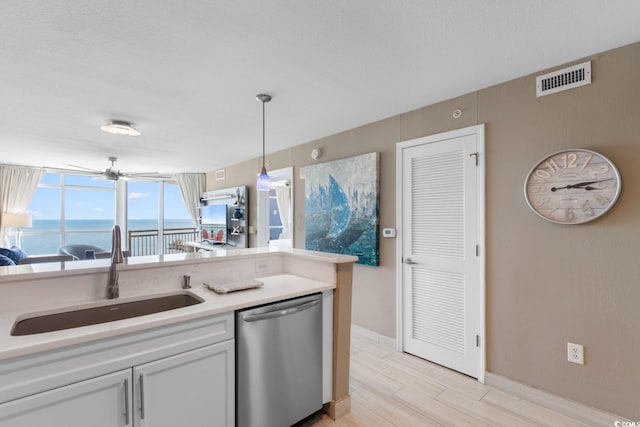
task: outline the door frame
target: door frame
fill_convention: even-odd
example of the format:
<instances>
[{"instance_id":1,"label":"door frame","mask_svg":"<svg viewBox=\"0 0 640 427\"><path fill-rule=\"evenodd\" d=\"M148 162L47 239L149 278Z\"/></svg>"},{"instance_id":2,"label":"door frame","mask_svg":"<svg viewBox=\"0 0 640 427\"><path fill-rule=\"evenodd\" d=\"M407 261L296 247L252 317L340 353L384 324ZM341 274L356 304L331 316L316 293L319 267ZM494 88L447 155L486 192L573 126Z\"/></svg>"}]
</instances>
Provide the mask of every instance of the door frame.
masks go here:
<instances>
[{"instance_id":1,"label":"door frame","mask_svg":"<svg viewBox=\"0 0 640 427\"><path fill-rule=\"evenodd\" d=\"M257 247L269 247L269 191L256 191L257 195L256 199L257 213L257 236L256 241ZM268 171L271 182L281 181L285 181L289 184L291 193L290 208L289 226L291 237L292 246L293 248L294 236L294 193L293 166Z\"/></svg>"},{"instance_id":2,"label":"door frame","mask_svg":"<svg viewBox=\"0 0 640 427\"><path fill-rule=\"evenodd\" d=\"M478 282L481 288L479 293L480 315L480 367L478 381L484 384L486 369L486 280L485 276L486 268L486 219L485 208L486 204L485 179L485 124L478 124L473 126L426 136L396 143L396 224L397 228L396 249L396 348L399 352L404 350L403 334L404 330L403 317L403 284L402 280L403 274L402 252L403 248L403 190L402 186L403 168L403 150L420 145L471 135L476 136L477 146L477 182L476 186L477 196L477 244L479 249L478 256Z\"/></svg>"}]
</instances>

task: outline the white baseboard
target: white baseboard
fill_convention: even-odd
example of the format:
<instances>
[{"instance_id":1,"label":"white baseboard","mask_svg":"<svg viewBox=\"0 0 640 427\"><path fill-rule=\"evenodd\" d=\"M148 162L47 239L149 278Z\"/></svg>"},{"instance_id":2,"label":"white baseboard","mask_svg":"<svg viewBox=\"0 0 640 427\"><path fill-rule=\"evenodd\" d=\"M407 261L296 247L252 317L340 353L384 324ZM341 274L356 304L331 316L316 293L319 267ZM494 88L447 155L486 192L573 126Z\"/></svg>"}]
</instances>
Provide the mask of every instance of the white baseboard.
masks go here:
<instances>
[{"instance_id":1,"label":"white baseboard","mask_svg":"<svg viewBox=\"0 0 640 427\"><path fill-rule=\"evenodd\" d=\"M375 332L357 325L353 324L351 326L352 333L359 335L375 342L384 346L394 349L396 348L396 342L395 338L392 338Z\"/></svg>"},{"instance_id":2,"label":"white baseboard","mask_svg":"<svg viewBox=\"0 0 640 427\"><path fill-rule=\"evenodd\" d=\"M567 399L542 391L518 382L499 375L487 372L486 375L486 384L547 408L585 423L590 426L594 426L611 427L616 425L614 421L631 421L626 418Z\"/></svg>"}]
</instances>

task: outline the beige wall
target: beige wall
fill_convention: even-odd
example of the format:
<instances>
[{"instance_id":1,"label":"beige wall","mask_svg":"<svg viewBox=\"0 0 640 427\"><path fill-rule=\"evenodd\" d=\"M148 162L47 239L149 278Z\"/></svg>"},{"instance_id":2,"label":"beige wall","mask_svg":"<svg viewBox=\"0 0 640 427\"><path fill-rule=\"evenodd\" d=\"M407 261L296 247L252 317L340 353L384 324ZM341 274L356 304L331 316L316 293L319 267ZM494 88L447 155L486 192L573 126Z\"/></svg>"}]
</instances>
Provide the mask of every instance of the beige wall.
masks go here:
<instances>
[{"instance_id":1,"label":"beige wall","mask_svg":"<svg viewBox=\"0 0 640 427\"><path fill-rule=\"evenodd\" d=\"M323 149L322 162L374 151L381 152L381 179L380 212L381 227L395 227L395 146L397 142L480 123L486 123L487 177L487 371L638 421L640 412L640 251L636 248L640 241L640 123L640 43L591 57L594 79L592 85L540 98L535 97L535 74L292 148L267 157L270 170L294 165L295 183L295 247L304 247L304 185L299 179L299 168L311 163L310 152L315 146ZM623 193L616 207L607 216L586 225L564 226L545 222L529 211L523 196L523 184L526 174L537 161L551 152L572 147L596 150L617 164L623 178ZM354 273L353 323L387 336L395 337L395 239L381 239L381 267L356 266ZM254 196L254 181L261 162L257 159L226 168L227 180L214 182L212 174L207 175L208 190L238 185L249 185ZM566 362L567 341L585 345L585 366ZM463 116L456 120L450 115L453 109L462 108ZM251 198L251 221L255 225L255 198Z\"/></svg>"}]
</instances>

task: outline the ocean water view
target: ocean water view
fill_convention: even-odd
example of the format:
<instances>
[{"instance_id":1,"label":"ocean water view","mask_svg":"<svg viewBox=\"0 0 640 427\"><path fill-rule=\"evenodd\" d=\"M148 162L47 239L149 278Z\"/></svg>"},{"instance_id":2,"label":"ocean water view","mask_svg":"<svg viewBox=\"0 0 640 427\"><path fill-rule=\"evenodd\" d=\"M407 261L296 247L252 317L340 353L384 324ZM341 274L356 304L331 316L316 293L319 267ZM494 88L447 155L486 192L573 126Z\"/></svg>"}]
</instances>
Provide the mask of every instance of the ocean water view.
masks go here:
<instances>
[{"instance_id":1,"label":"ocean water view","mask_svg":"<svg viewBox=\"0 0 640 427\"><path fill-rule=\"evenodd\" d=\"M57 254L59 247L63 245L60 230L60 220L44 220L34 219L32 227L23 230L21 241L21 248L29 255ZM111 246L111 231L115 221L111 219L90 220L65 220L65 229L64 244L85 244L94 245L109 250ZM158 229L158 219L129 219L127 225L129 230L153 230ZM185 228L191 228L196 227L190 219L164 219L164 229ZM127 237L123 229L122 236L123 244Z\"/></svg>"}]
</instances>

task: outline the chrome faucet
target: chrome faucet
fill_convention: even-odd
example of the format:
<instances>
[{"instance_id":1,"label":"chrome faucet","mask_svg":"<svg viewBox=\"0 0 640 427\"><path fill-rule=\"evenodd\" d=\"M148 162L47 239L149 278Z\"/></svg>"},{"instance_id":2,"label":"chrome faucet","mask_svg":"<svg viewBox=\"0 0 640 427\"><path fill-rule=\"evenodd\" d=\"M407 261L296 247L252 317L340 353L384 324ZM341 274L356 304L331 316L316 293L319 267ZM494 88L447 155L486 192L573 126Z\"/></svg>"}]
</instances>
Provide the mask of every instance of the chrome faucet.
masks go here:
<instances>
[{"instance_id":1,"label":"chrome faucet","mask_svg":"<svg viewBox=\"0 0 640 427\"><path fill-rule=\"evenodd\" d=\"M119 274L116 269L116 264L123 263L123 255L121 247L121 237L119 225L114 225L112 232L111 257L111 264L109 274L109 281L107 289L109 299L114 299L119 297L118 278Z\"/></svg>"}]
</instances>

